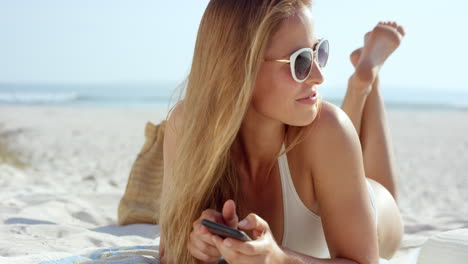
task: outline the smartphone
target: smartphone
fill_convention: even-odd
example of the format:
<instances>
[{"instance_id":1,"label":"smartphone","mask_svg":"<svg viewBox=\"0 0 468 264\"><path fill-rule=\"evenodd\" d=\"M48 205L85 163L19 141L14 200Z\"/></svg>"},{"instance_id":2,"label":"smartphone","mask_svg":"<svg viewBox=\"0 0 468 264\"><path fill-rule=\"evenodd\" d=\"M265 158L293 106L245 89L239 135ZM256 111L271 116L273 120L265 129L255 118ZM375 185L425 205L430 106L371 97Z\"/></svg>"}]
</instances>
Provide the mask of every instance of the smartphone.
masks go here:
<instances>
[{"instance_id":1,"label":"smartphone","mask_svg":"<svg viewBox=\"0 0 468 264\"><path fill-rule=\"evenodd\" d=\"M252 240L246 233L240 230L234 229L228 226L221 224L205 219L202 220L202 225L204 225L211 233L216 234L223 238L223 239L227 237L234 238L243 241L248 241Z\"/></svg>"}]
</instances>

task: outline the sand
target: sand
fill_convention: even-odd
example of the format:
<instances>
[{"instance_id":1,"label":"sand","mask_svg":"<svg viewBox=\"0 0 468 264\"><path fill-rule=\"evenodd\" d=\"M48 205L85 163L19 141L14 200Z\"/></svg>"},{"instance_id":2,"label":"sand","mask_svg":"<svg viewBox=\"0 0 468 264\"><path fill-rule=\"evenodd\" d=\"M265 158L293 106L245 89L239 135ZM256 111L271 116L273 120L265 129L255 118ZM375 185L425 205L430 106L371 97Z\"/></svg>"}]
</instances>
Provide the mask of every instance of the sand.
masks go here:
<instances>
[{"instance_id":1,"label":"sand","mask_svg":"<svg viewBox=\"0 0 468 264\"><path fill-rule=\"evenodd\" d=\"M0 114L0 263L31 263L73 255L99 248L138 245L158 244L159 228L155 225L140 224L121 227L116 225L118 203L124 191L131 166L144 141L144 127L147 121L158 123L165 118L166 109L79 108L40 106L1 106ZM446 230L468 227L468 138L468 112L442 111L390 111L388 117L395 154L395 160L399 173L400 206L405 224L405 240L399 253L390 263L410 263L421 243L431 235Z\"/></svg>"}]
</instances>

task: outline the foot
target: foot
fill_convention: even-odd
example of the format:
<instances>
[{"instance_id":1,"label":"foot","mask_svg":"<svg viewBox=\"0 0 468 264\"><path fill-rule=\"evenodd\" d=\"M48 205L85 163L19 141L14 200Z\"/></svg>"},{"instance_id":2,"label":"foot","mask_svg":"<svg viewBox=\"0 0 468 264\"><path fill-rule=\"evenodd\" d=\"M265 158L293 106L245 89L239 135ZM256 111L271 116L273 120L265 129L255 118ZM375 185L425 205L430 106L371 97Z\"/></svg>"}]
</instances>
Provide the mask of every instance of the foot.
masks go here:
<instances>
[{"instance_id":1,"label":"foot","mask_svg":"<svg viewBox=\"0 0 468 264\"><path fill-rule=\"evenodd\" d=\"M358 63L363 50L363 47L362 47L355 50L351 53L350 58L352 64L356 69L356 67ZM366 33L364 37L364 43L367 43L367 41L369 38L369 37L372 32L373 31L370 31Z\"/></svg>"},{"instance_id":2,"label":"foot","mask_svg":"<svg viewBox=\"0 0 468 264\"><path fill-rule=\"evenodd\" d=\"M359 48L355 50L351 53L350 58L350 60L353 66L356 68L357 65L359 61L360 57L362 53L363 48Z\"/></svg>"},{"instance_id":3,"label":"foot","mask_svg":"<svg viewBox=\"0 0 468 264\"><path fill-rule=\"evenodd\" d=\"M366 89L371 85L377 76L382 66L387 59L398 47L405 34L403 27L393 22L380 22L373 30L365 35L365 41L364 48L354 51L351 56L351 60L357 71L353 74L360 87L364 87Z\"/></svg>"}]
</instances>

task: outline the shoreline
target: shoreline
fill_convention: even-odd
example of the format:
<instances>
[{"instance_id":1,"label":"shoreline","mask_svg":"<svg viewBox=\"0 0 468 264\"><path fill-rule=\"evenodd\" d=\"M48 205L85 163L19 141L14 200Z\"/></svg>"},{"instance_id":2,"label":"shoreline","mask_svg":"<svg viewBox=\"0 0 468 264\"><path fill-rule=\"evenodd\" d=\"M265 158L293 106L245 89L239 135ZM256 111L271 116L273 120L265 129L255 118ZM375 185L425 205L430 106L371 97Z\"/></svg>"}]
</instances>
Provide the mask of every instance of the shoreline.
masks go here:
<instances>
[{"instance_id":1,"label":"shoreline","mask_svg":"<svg viewBox=\"0 0 468 264\"><path fill-rule=\"evenodd\" d=\"M45 103L0 103L0 108L30 107L45 108L57 108L102 109L120 109L151 110L168 111L165 109L169 109L177 102L175 101L170 103L165 101L159 102L136 102L132 103L120 102L103 102L100 104L88 102L78 103L79 102L73 103L70 102L66 103L59 103L55 104ZM420 111L439 112L439 111L446 112L468 112L468 105L462 104L438 103L416 102L401 102L388 100L384 102L387 111L390 112L398 111L399 112L403 111L416 112ZM342 103L342 98L325 98L324 100L340 107Z\"/></svg>"}]
</instances>

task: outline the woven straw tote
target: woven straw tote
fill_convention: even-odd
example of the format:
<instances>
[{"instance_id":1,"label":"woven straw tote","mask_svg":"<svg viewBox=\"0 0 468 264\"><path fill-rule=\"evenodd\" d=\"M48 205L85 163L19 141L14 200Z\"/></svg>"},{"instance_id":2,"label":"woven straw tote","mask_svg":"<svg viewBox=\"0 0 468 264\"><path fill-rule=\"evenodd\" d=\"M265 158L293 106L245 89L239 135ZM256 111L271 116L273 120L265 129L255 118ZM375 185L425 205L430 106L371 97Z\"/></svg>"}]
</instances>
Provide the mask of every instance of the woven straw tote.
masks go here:
<instances>
[{"instance_id":1,"label":"woven straw tote","mask_svg":"<svg viewBox=\"0 0 468 264\"><path fill-rule=\"evenodd\" d=\"M118 210L118 224L123 225L141 223L158 224L159 220L159 213L161 189L162 188L164 163L163 162L163 152L164 132L167 120L163 120L161 123L156 125L148 121L145 128L145 142L132 167L128 180L125 192L119 203Z\"/></svg>"}]
</instances>

